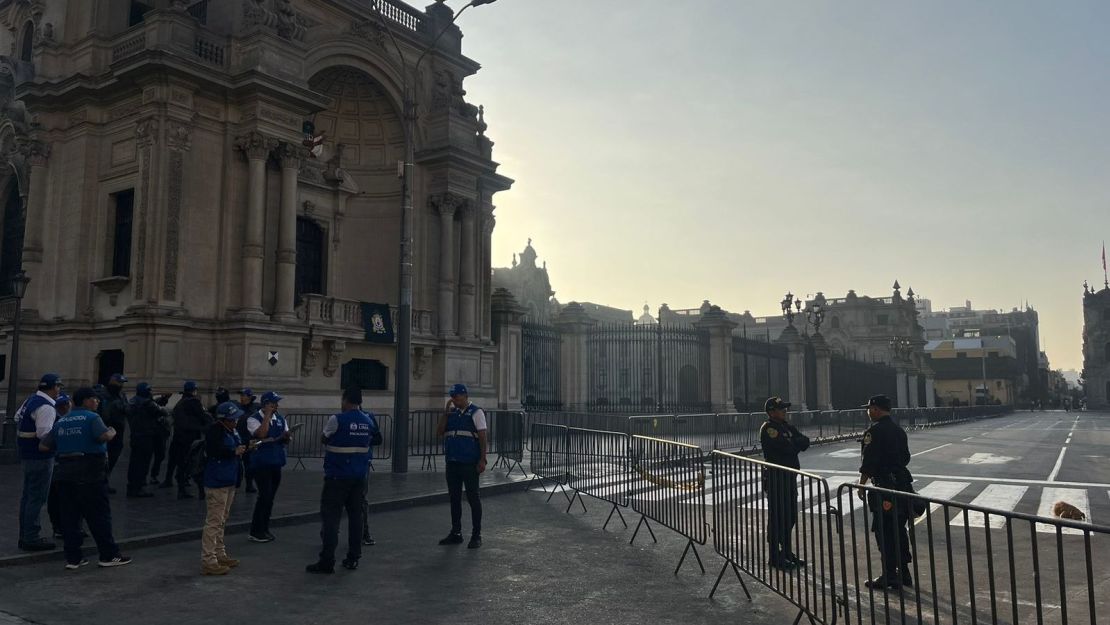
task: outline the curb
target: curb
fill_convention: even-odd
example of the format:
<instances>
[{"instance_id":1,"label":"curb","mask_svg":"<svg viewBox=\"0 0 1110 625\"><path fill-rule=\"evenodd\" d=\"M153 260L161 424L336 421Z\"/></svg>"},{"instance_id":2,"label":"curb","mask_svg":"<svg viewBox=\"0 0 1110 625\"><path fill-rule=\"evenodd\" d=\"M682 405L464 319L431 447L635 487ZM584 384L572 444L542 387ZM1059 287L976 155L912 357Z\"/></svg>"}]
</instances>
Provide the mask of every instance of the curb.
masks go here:
<instances>
[{"instance_id":1,"label":"curb","mask_svg":"<svg viewBox=\"0 0 1110 625\"><path fill-rule=\"evenodd\" d=\"M125 551L200 540L202 529L196 528L127 538L117 541L118 546ZM443 503L450 500L447 492L432 493L369 503L370 513L378 513ZM60 548L50 551L0 557L0 568L62 561L64 557ZM319 511L275 515L271 520L271 525L277 527L290 527L319 521ZM482 487L479 491L486 496L497 496L527 490L532 480L523 478L517 481ZM251 521L240 521L226 525L225 535L244 534L249 530ZM82 547L82 556L93 556L98 553L94 545Z\"/></svg>"}]
</instances>

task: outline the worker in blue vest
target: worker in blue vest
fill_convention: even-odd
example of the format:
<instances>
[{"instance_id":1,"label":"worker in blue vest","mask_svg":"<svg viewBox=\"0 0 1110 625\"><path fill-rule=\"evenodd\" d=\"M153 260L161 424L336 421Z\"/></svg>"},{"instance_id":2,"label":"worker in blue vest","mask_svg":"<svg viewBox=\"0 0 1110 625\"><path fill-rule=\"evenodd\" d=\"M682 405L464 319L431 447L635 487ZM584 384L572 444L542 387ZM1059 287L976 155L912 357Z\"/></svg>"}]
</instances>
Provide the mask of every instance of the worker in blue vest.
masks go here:
<instances>
[{"instance_id":1,"label":"worker in blue vest","mask_svg":"<svg viewBox=\"0 0 1110 625\"><path fill-rule=\"evenodd\" d=\"M217 421L208 426L205 435L206 462L203 479L207 511L202 537L202 575L224 575L241 563L227 554L224 539L226 524L234 498L241 467L240 459L246 450L236 428L236 423L242 412L233 402L225 401L216 407Z\"/></svg>"},{"instance_id":2,"label":"worker in blue vest","mask_svg":"<svg viewBox=\"0 0 1110 625\"><path fill-rule=\"evenodd\" d=\"M261 399L261 409L247 420L247 429L254 444L249 466L253 471L258 490L258 496L254 509L249 536L249 541L263 543L274 541L275 537L269 530L270 521L275 496L281 482L282 468L286 463L286 447L292 439L286 419L278 412L279 403L283 398L274 391L264 393Z\"/></svg>"},{"instance_id":3,"label":"worker in blue vest","mask_svg":"<svg viewBox=\"0 0 1110 625\"><path fill-rule=\"evenodd\" d=\"M342 412L329 418L323 429L325 482L321 496L322 538L323 545L317 562L306 566L306 572L327 574L334 573L335 551L338 545L338 533L342 510L346 510L348 531L347 554L341 565L348 570L357 570L361 554L361 542L363 531L362 507L371 453L371 443L376 427L369 415L361 410L362 397L360 388L350 388L344 391L341 401Z\"/></svg>"},{"instance_id":4,"label":"worker in blue vest","mask_svg":"<svg viewBox=\"0 0 1110 625\"><path fill-rule=\"evenodd\" d=\"M452 527L450 533L443 539L439 541L439 545L454 545L463 543L461 524L461 498L464 485L471 512L472 522L472 534L467 548L476 549L482 546L481 530L482 510L479 492L479 476L487 466L487 425L484 411L469 400L467 386L455 383L450 390L450 398L437 426L437 434L443 438L446 464L445 473L449 491Z\"/></svg>"},{"instance_id":5,"label":"worker in blue vest","mask_svg":"<svg viewBox=\"0 0 1110 625\"><path fill-rule=\"evenodd\" d=\"M96 411L99 401L96 393L91 387L82 387L73 395L75 409L58 418L51 431L40 444L40 450L56 453L57 463L54 476L59 489L61 521L67 570L74 570L90 564L81 554L82 543L81 518L85 518L98 550L100 568L128 565L132 559L121 554L112 534L110 506L107 487L108 457L107 443L117 435L116 431L106 425Z\"/></svg>"},{"instance_id":6,"label":"worker in blue vest","mask_svg":"<svg viewBox=\"0 0 1110 625\"><path fill-rule=\"evenodd\" d=\"M57 374L49 373L42 376L36 393L24 401L15 415L17 426L17 444L23 470L23 486L20 504L20 523L18 549L25 551L45 551L54 549L57 545L40 536L40 519L42 508L47 501L53 472L54 452L40 450L40 442L52 429L56 418L55 401L64 385Z\"/></svg>"}]
</instances>

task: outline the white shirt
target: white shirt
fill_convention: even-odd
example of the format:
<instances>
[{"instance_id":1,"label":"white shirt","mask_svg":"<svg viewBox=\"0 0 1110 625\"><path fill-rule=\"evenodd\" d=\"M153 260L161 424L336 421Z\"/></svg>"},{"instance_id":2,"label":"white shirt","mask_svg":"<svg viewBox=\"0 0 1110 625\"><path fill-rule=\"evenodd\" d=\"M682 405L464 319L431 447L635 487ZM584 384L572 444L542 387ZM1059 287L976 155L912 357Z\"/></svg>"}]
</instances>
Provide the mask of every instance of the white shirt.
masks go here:
<instances>
[{"instance_id":1,"label":"white shirt","mask_svg":"<svg viewBox=\"0 0 1110 625\"><path fill-rule=\"evenodd\" d=\"M325 438L328 438L335 434L338 430L338 425L337 416L333 414L329 418L324 427L322 433Z\"/></svg>"},{"instance_id":2,"label":"white shirt","mask_svg":"<svg viewBox=\"0 0 1110 625\"><path fill-rule=\"evenodd\" d=\"M261 411L247 419L247 430L253 437L257 431L261 426L262 420L262 414ZM281 415L275 411L273 415L271 423L277 422L282 419Z\"/></svg>"},{"instance_id":3,"label":"white shirt","mask_svg":"<svg viewBox=\"0 0 1110 625\"><path fill-rule=\"evenodd\" d=\"M55 400L47 394L42 391L37 391L36 395L40 396L48 402L41 406L32 413L31 417L35 424L36 430L36 435L39 439L43 439L53 428L56 418Z\"/></svg>"}]
</instances>

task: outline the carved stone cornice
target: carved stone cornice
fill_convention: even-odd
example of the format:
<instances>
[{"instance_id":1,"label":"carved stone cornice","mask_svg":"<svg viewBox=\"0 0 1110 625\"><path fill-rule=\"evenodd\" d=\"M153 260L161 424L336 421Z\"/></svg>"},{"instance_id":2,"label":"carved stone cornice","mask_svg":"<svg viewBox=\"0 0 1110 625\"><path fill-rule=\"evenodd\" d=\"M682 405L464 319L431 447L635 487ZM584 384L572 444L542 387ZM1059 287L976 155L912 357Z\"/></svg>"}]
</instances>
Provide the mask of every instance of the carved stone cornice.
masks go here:
<instances>
[{"instance_id":1,"label":"carved stone cornice","mask_svg":"<svg viewBox=\"0 0 1110 625\"><path fill-rule=\"evenodd\" d=\"M310 23L296 11L291 0L248 0L244 3L243 14L244 18L243 23L249 27L261 27L273 30L278 36L288 40L303 41Z\"/></svg>"},{"instance_id":2,"label":"carved stone cornice","mask_svg":"<svg viewBox=\"0 0 1110 625\"><path fill-rule=\"evenodd\" d=\"M266 160L274 145L274 141L255 131L253 131L237 137L236 144L236 148L244 153L248 160Z\"/></svg>"},{"instance_id":3,"label":"carved stone cornice","mask_svg":"<svg viewBox=\"0 0 1110 625\"><path fill-rule=\"evenodd\" d=\"M32 140L26 143L26 148L28 160L31 167L44 167L51 156L52 150L51 144L38 140Z\"/></svg>"},{"instance_id":4,"label":"carved stone cornice","mask_svg":"<svg viewBox=\"0 0 1110 625\"><path fill-rule=\"evenodd\" d=\"M322 371L325 377L331 377L339 370L343 355L346 350L346 345L345 341L337 340L327 341L328 350L327 348L326 360L323 366Z\"/></svg>"},{"instance_id":5,"label":"carved stone cornice","mask_svg":"<svg viewBox=\"0 0 1110 625\"><path fill-rule=\"evenodd\" d=\"M437 211L442 215L452 215L456 212L461 212L465 213L468 210L469 202L466 198L450 192L430 195L428 200L430 208Z\"/></svg>"},{"instance_id":6,"label":"carved stone cornice","mask_svg":"<svg viewBox=\"0 0 1110 625\"><path fill-rule=\"evenodd\" d=\"M275 155L280 162L283 169L295 169L299 171L303 163L310 155L309 151L303 146L281 141L277 146Z\"/></svg>"},{"instance_id":7,"label":"carved stone cornice","mask_svg":"<svg viewBox=\"0 0 1110 625\"><path fill-rule=\"evenodd\" d=\"M167 127L167 145L172 150L184 152L188 152L191 148L191 141L192 125L184 122L176 121L169 121Z\"/></svg>"},{"instance_id":8,"label":"carved stone cornice","mask_svg":"<svg viewBox=\"0 0 1110 625\"><path fill-rule=\"evenodd\" d=\"M149 147L157 143L157 136L159 128L159 123L157 119L153 118L148 118L140 120L137 124L135 132L136 142L138 148Z\"/></svg>"}]
</instances>

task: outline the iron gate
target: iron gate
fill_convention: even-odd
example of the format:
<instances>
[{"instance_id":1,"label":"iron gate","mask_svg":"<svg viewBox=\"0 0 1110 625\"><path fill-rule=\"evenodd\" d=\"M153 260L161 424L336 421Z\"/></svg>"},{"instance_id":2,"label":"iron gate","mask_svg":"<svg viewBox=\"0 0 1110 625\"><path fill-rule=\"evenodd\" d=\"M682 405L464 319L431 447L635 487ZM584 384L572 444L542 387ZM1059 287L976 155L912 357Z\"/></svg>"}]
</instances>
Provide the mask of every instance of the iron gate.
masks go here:
<instances>
[{"instance_id":1,"label":"iron gate","mask_svg":"<svg viewBox=\"0 0 1110 625\"><path fill-rule=\"evenodd\" d=\"M896 369L880 363L867 363L846 358L833 353L830 364L831 368L830 374L832 395L831 399L834 409L849 409L863 405L871 395L884 394L891 398L898 397Z\"/></svg>"},{"instance_id":2,"label":"iron gate","mask_svg":"<svg viewBox=\"0 0 1110 625\"><path fill-rule=\"evenodd\" d=\"M618 324L594 327L587 333L587 353L589 381L588 404L591 412L691 412L708 410L709 404L709 335L704 330L682 325L638 325Z\"/></svg>"},{"instance_id":3,"label":"iron gate","mask_svg":"<svg viewBox=\"0 0 1110 625\"><path fill-rule=\"evenodd\" d=\"M558 411L562 409L559 381L561 366L561 332L555 327L527 321L522 323L522 357L523 361L522 402L526 410L551 410Z\"/></svg>"},{"instance_id":4,"label":"iron gate","mask_svg":"<svg viewBox=\"0 0 1110 625\"><path fill-rule=\"evenodd\" d=\"M771 342L768 334L765 341L749 338L744 327L745 336L733 337L732 353L733 361L733 395L736 408L739 412L762 412L767 397L778 396L789 399L787 347Z\"/></svg>"}]
</instances>

